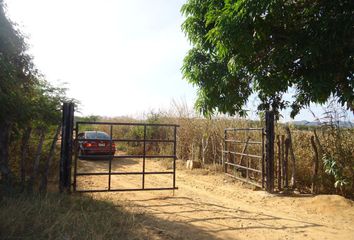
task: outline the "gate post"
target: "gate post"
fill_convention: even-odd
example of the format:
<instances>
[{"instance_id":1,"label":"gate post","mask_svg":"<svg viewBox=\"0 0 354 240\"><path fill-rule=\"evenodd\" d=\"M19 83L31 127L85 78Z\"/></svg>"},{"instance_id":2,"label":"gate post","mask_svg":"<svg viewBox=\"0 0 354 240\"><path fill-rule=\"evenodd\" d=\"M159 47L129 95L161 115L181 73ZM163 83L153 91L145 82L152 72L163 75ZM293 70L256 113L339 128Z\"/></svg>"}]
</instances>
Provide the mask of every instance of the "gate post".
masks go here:
<instances>
[{"instance_id":1,"label":"gate post","mask_svg":"<svg viewBox=\"0 0 354 240\"><path fill-rule=\"evenodd\" d=\"M74 103L70 102L63 103L62 116L62 123L61 146L60 159L59 188L60 192L67 191L65 192L70 192L71 182L71 173L72 151L72 139L73 135L74 113Z\"/></svg>"},{"instance_id":2,"label":"gate post","mask_svg":"<svg viewBox=\"0 0 354 240\"><path fill-rule=\"evenodd\" d=\"M274 134L274 112L272 111L266 111L265 117L266 123L266 190L271 193L273 192L274 188Z\"/></svg>"}]
</instances>

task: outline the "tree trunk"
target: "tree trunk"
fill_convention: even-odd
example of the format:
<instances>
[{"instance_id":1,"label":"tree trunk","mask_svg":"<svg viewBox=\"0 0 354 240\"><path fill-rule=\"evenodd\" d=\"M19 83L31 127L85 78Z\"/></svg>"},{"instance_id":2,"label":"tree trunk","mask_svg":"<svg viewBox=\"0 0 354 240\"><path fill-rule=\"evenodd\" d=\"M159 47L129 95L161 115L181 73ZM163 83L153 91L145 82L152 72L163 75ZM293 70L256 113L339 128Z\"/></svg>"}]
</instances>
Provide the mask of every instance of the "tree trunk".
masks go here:
<instances>
[{"instance_id":1,"label":"tree trunk","mask_svg":"<svg viewBox=\"0 0 354 240\"><path fill-rule=\"evenodd\" d=\"M7 183L7 184L11 184L12 177L12 173L8 165L9 161L9 148L10 142L11 124L5 122L1 122L3 123L0 123L0 171L3 181Z\"/></svg>"},{"instance_id":2,"label":"tree trunk","mask_svg":"<svg viewBox=\"0 0 354 240\"><path fill-rule=\"evenodd\" d=\"M285 129L287 133L287 137L289 140L289 148L290 156L292 163L292 172L291 181L291 185L293 189L296 188L296 161L293 149L291 134L290 130L288 126L287 125Z\"/></svg>"},{"instance_id":3,"label":"tree trunk","mask_svg":"<svg viewBox=\"0 0 354 240\"><path fill-rule=\"evenodd\" d=\"M23 134L21 142L21 157L20 162L21 180L20 178L22 187L26 186L25 185L25 164L28 152L27 153L28 147L28 145L32 129L31 127L27 127Z\"/></svg>"},{"instance_id":4,"label":"tree trunk","mask_svg":"<svg viewBox=\"0 0 354 240\"><path fill-rule=\"evenodd\" d=\"M33 186L35 181L36 176L37 178L38 173L40 158L42 151L43 144L45 136L45 132L42 128L40 131L40 137L39 142L38 144L36 153L34 162L31 176L29 182L29 190L31 191L33 190Z\"/></svg>"},{"instance_id":5,"label":"tree trunk","mask_svg":"<svg viewBox=\"0 0 354 240\"><path fill-rule=\"evenodd\" d=\"M47 186L49 171L53 157L54 157L56 142L57 144L58 137L61 129L61 125L59 125L55 133L51 146L50 150L49 155L45 163L44 170L42 175L42 179L40 187L40 192L46 192L47 190Z\"/></svg>"}]
</instances>

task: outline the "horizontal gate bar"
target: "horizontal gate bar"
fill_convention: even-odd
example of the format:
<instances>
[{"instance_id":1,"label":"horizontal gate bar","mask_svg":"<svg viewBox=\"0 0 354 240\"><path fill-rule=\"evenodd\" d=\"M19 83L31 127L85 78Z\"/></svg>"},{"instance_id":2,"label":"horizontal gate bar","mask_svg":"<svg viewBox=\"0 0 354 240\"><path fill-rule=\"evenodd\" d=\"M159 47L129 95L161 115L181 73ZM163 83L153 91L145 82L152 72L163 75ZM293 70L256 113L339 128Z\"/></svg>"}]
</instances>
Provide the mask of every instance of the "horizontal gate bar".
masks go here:
<instances>
[{"instance_id":1,"label":"horizontal gate bar","mask_svg":"<svg viewBox=\"0 0 354 240\"><path fill-rule=\"evenodd\" d=\"M174 140L173 140L165 139L167 140L161 139L145 139L147 140L141 139L112 139L112 142L167 142L174 143ZM93 138L93 139L86 138L81 140L80 139L78 140L79 142L82 141L96 141L98 140ZM110 139L109 140L110 142Z\"/></svg>"},{"instance_id":2,"label":"horizontal gate bar","mask_svg":"<svg viewBox=\"0 0 354 240\"><path fill-rule=\"evenodd\" d=\"M88 122L80 121L76 123L76 138L75 142L80 143L84 141L96 140L98 139L78 139L77 136L80 129L80 125L107 125L111 127L111 132L109 141L112 146L116 142L124 142L128 143L133 142L144 143L144 153L137 155L88 155L78 155L78 148L75 148L75 167L77 162L77 159L104 159L109 161L109 171L105 172L77 172L76 168L75 168L74 177L75 181L74 186L74 192L116 192L139 191L169 190L175 190L179 188L175 186L175 177L176 171L175 167L176 163L176 145L177 141L176 136L177 124L160 124L138 123L103 122ZM145 168L143 164L143 172L111 172L111 165L113 159L122 159L124 158L130 159L133 158L141 158L145 164L145 159L156 159L169 158L174 160L173 162L174 166L173 171L157 172L159 171L149 172L145 172ZM144 139L114 138L112 135L112 130L114 126L139 126L143 127L145 132L148 127L170 127L174 129L174 137L172 141L170 137L165 137L168 139L146 139L146 133L144 133ZM76 177L81 176L91 176L108 176L108 187L103 189L76 189ZM111 189L111 175L133 175L142 176L142 186L135 188L125 188ZM144 183L144 179L145 175L173 175L173 187L157 187L145 188ZM145 151L146 143L174 143L174 150L173 154L167 155L146 155Z\"/></svg>"},{"instance_id":3,"label":"horizontal gate bar","mask_svg":"<svg viewBox=\"0 0 354 240\"><path fill-rule=\"evenodd\" d=\"M250 168L240 165L228 162L226 162L224 163L235 167L244 169L255 172L261 173L263 171L256 169Z\"/></svg>"},{"instance_id":4,"label":"horizontal gate bar","mask_svg":"<svg viewBox=\"0 0 354 240\"><path fill-rule=\"evenodd\" d=\"M146 155L145 158L175 158L175 155ZM145 156L143 155L117 155L119 156L114 156L114 158L142 158Z\"/></svg>"},{"instance_id":5,"label":"horizontal gate bar","mask_svg":"<svg viewBox=\"0 0 354 240\"><path fill-rule=\"evenodd\" d=\"M142 158L145 156L143 155L119 155L115 156L107 155L79 155L78 158L83 159L94 159L96 158L103 159L107 158L109 161L109 158ZM144 157L147 158L175 158L175 156L173 155L148 155Z\"/></svg>"},{"instance_id":6,"label":"horizontal gate bar","mask_svg":"<svg viewBox=\"0 0 354 240\"><path fill-rule=\"evenodd\" d=\"M262 156L254 155L250 154L246 154L237 152L229 151L221 151L224 153L229 153L237 155L246 156L255 158L262 159Z\"/></svg>"},{"instance_id":7,"label":"horizontal gate bar","mask_svg":"<svg viewBox=\"0 0 354 240\"><path fill-rule=\"evenodd\" d=\"M246 182L248 183L256 186L262 188L262 185L258 183L242 178L238 177L228 173L225 173L226 175L232 177L241 181Z\"/></svg>"},{"instance_id":8,"label":"horizontal gate bar","mask_svg":"<svg viewBox=\"0 0 354 240\"><path fill-rule=\"evenodd\" d=\"M249 142L245 141L231 140L225 140L226 142L241 143L256 144L262 144L262 142L258 141L247 141Z\"/></svg>"},{"instance_id":9,"label":"horizontal gate bar","mask_svg":"<svg viewBox=\"0 0 354 240\"><path fill-rule=\"evenodd\" d=\"M111 190L105 189L107 190L102 189L84 190L76 190L76 192L119 192L136 191L146 191L163 190L178 190L178 187L173 188L173 187L171 188L148 188L128 189L109 189Z\"/></svg>"},{"instance_id":10,"label":"horizontal gate bar","mask_svg":"<svg viewBox=\"0 0 354 240\"><path fill-rule=\"evenodd\" d=\"M260 131L264 129L262 128L226 128L225 131L250 131L248 130L253 131L258 131L256 130Z\"/></svg>"},{"instance_id":11,"label":"horizontal gate bar","mask_svg":"<svg viewBox=\"0 0 354 240\"><path fill-rule=\"evenodd\" d=\"M145 139L147 140L139 139L112 139L112 141L117 142L155 142L153 143L157 142L161 142L174 143L174 140L170 140L156 139Z\"/></svg>"},{"instance_id":12,"label":"horizontal gate bar","mask_svg":"<svg viewBox=\"0 0 354 240\"><path fill-rule=\"evenodd\" d=\"M173 124L161 124L143 123L126 123L108 122L84 122L80 121L76 123L82 125L88 124L86 125L117 125L134 126L151 126L172 127L179 127L179 125Z\"/></svg>"},{"instance_id":13,"label":"horizontal gate bar","mask_svg":"<svg viewBox=\"0 0 354 240\"><path fill-rule=\"evenodd\" d=\"M90 172L80 173L76 173L77 176L88 176L93 175L91 176L98 175L140 175L145 174L154 175L169 174L173 174L172 170L171 172L137 172L114 172L108 173L110 172Z\"/></svg>"}]
</instances>

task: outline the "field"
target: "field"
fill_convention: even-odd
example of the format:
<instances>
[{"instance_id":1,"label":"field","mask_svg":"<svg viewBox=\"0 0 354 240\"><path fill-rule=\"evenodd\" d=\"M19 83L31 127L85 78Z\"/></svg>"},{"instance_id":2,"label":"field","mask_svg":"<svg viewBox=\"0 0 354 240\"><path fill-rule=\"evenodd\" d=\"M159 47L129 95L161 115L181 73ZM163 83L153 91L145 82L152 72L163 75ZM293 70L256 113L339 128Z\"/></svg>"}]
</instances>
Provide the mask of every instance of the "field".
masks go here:
<instances>
[{"instance_id":1,"label":"field","mask_svg":"<svg viewBox=\"0 0 354 240\"><path fill-rule=\"evenodd\" d=\"M33 172L39 142L37 133L33 134L29 143L28 158L23 166L26 173L26 182L16 184L23 190L21 194L8 196L0 194L0 205L1 219L0 230L1 238L8 239L18 238L31 239L220 239L353 239L354 206L353 201L342 197L353 198L353 129L344 129L333 126L301 129L290 125L296 162L297 185L291 195L275 193L270 194L241 183L226 176L222 173L221 155L224 127L262 127L262 122L227 118L211 119L184 117L171 117L152 115L143 121L150 123L175 123L179 125L177 137L177 185L179 189L175 191L162 191L111 193L73 194L69 196L50 193L57 192L60 144L54 140L57 150L50 167L49 178L48 195L38 195L37 188L50 152L52 142L52 131L47 134L33 188L27 186ZM323 151L319 160L319 195L310 195L314 155L310 140L315 129L318 134L318 149ZM77 178L78 189L107 189L108 176L81 176ZM134 139L141 139L145 132L142 127L116 127L112 129L113 138ZM121 159L113 160L112 171L142 171L142 159ZM111 183L113 188L139 188L141 183L141 176L112 176ZM77 172L108 172L108 161L79 160ZM142 143L128 143L116 142L117 155L141 155L144 148ZM172 187L172 175L147 175L145 181L146 187ZM12 146L10 158L10 165L16 177L21 178L20 143ZM171 155L172 144L155 145L148 142L146 145L147 155ZM146 171L171 171L171 163L164 160L154 160L146 159ZM150 127L147 130L147 139L171 139L171 132L160 128ZM198 161L202 164L202 169L186 170L185 165L188 159ZM85 126L79 131L90 130L101 130L109 132L109 126L102 125L94 127ZM323 158L327 153L335 164L329 173ZM141 122L133 119L102 119L98 121ZM276 135L285 135L284 126L277 123ZM250 153L257 153L257 149L249 147ZM341 179L342 185L335 185ZM291 174L292 168L291 163L289 169Z\"/></svg>"},{"instance_id":2,"label":"field","mask_svg":"<svg viewBox=\"0 0 354 240\"><path fill-rule=\"evenodd\" d=\"M295 160L294 167L289 154L289 161L288 165L289 179L294 173L297 190L306 193L311 193L311 184L316 181L317 188L316 193L323 194L337 194L354 199L354 173L352 167L354 163L354 128L341 128L335 122L326 120L317 127L312 127L289 125L292 139L292 144ZM178 124L177 139L177 158L181 160L194 160L206 165L210 164L220 166L215 169L221 169L222 151L225 147L224 138L224 128L264 128L264 122L238 118L229 118L223 117L210 119L194 117L184 113L185 109L176 107L180 115L168 113L150 113L143 122L158 124ZM136 127L114 126L113 131L113 138L134 139L143 139L143 127ZM147 131L147 139L172 139L173 135L171 129L159 127L149 127ZM147 148L149 154L156 155L172 154L171 144L148 144ZM275 129L276 136L274 149L275 153L275 171L277 171L277 163L279 155L277 144L277 139L282 137L287 138L286 125L277 123ZM142 154L143 147L141 143L133 144L117 143L117 149L132 154ZM252 141L260 141L262 134L254 132L242 132L230 138L245 141L249 136ZM100 130L110 132L108 125L83 125L80 131L87 130ZM114 122L142 122L136 119L114 118L98 118L97 121ZM315 145L318 152L317 156L318 168L316 178L314 172L315 152L310 138L315 138ZM247 153L257 155L261 154L259 146L250 144L247 149ZM230 151L242 152L243 144L234 145L228 144Z\"/></svg>"},{"instance_id":3,"label":"field","mask_svg":"<svg viewBox=\"0 0 354 240\"><path fill-rule=\"evenodd\" d=\"M170 1L96 1L72 4L68 7L59 0L55 5L22 1L0 0L0 239L102 240L107 239L280 239L317 239L354 240L354 146L353 1L245 1L241 0L207 1L188 0ZM65 19L55 14L65 12ZM30 36L36 37L32 44Z\"/></svg>"},{"instance_id":4,"label":"field","mask_svg":"<svg viewBox=\"0 0 354 240\"><path fill-rule=\"evenodd\" d=\"M289 196L271 195L263 191L258 191L240 183L236 182L220 173L206 169L185 170L183 162L179 161L177 173L177 185L179 189L174 192L170 191L164 192L97 193L90 194L94 199L106 201L118 205L125 206L125 210L137 216L140 223L150 230L149 237L143 239L306 239L353 239L354 205L352 201L337 195L327 195L315 196L303 194ZM97 188L104 188L107 184L107 177L85 176L77 183L82 189ZM141 162L136 159L129 160L123 159L113 165L113 171L141 171ZM79 167L82 171L104 171L107 167L107 163L103 162L81 160ZM126 176L112 182L115 187L131 188L136 186L141 182L140 178ZM148 183L152 188L169 184L171 176L149 176ZM157 170L165 171L169 166L165 163L157 161L149 160L148 166Z\"/></svg>"}]
</instances>

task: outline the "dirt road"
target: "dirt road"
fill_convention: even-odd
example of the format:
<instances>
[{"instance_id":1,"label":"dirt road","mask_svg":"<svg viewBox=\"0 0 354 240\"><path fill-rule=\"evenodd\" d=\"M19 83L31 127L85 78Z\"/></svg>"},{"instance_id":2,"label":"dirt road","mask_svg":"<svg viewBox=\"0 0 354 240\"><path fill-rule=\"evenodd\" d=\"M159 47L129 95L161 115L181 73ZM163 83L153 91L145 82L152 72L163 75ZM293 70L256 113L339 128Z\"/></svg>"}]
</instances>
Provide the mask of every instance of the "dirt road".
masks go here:
<instances>
[{"instance_id":1,"label":"dirt road","mask_svg":"<svg viewBox=\"0 0 354 240\"><path fill-rule=\"evenodd\" d=\"M354 239L354 206L353 202L336 195L325 195L313 197L306 195L301 195L289 197L270 195L263 191L256 191L219 173L205 170L184 170L181 166L177 172L177 184L178 188L173 196L172 191L158 192L152 192L96 193L92 194L94 198L102 199L126 206L128 210L137 213L137 217L148 233L146 239L298 239ZM78 186L85 189L96 188L105 188L107 184L107 176L86 176L78 178ZM114 176L112 180L112 187L129 188L139 187L141 183L141 176ZM120 160L113 163L113 171L141 171L141 162L137 160ZM107 171L107 162L89 161L80 161L78 170L82 172L92 171L96 172ZM170 175L155 175L146 177L147 187L171 186L172 182ZM147 164L147 171L158 170L168 171L161 162L149 160Z\"/></svg>"}]
</instances>

